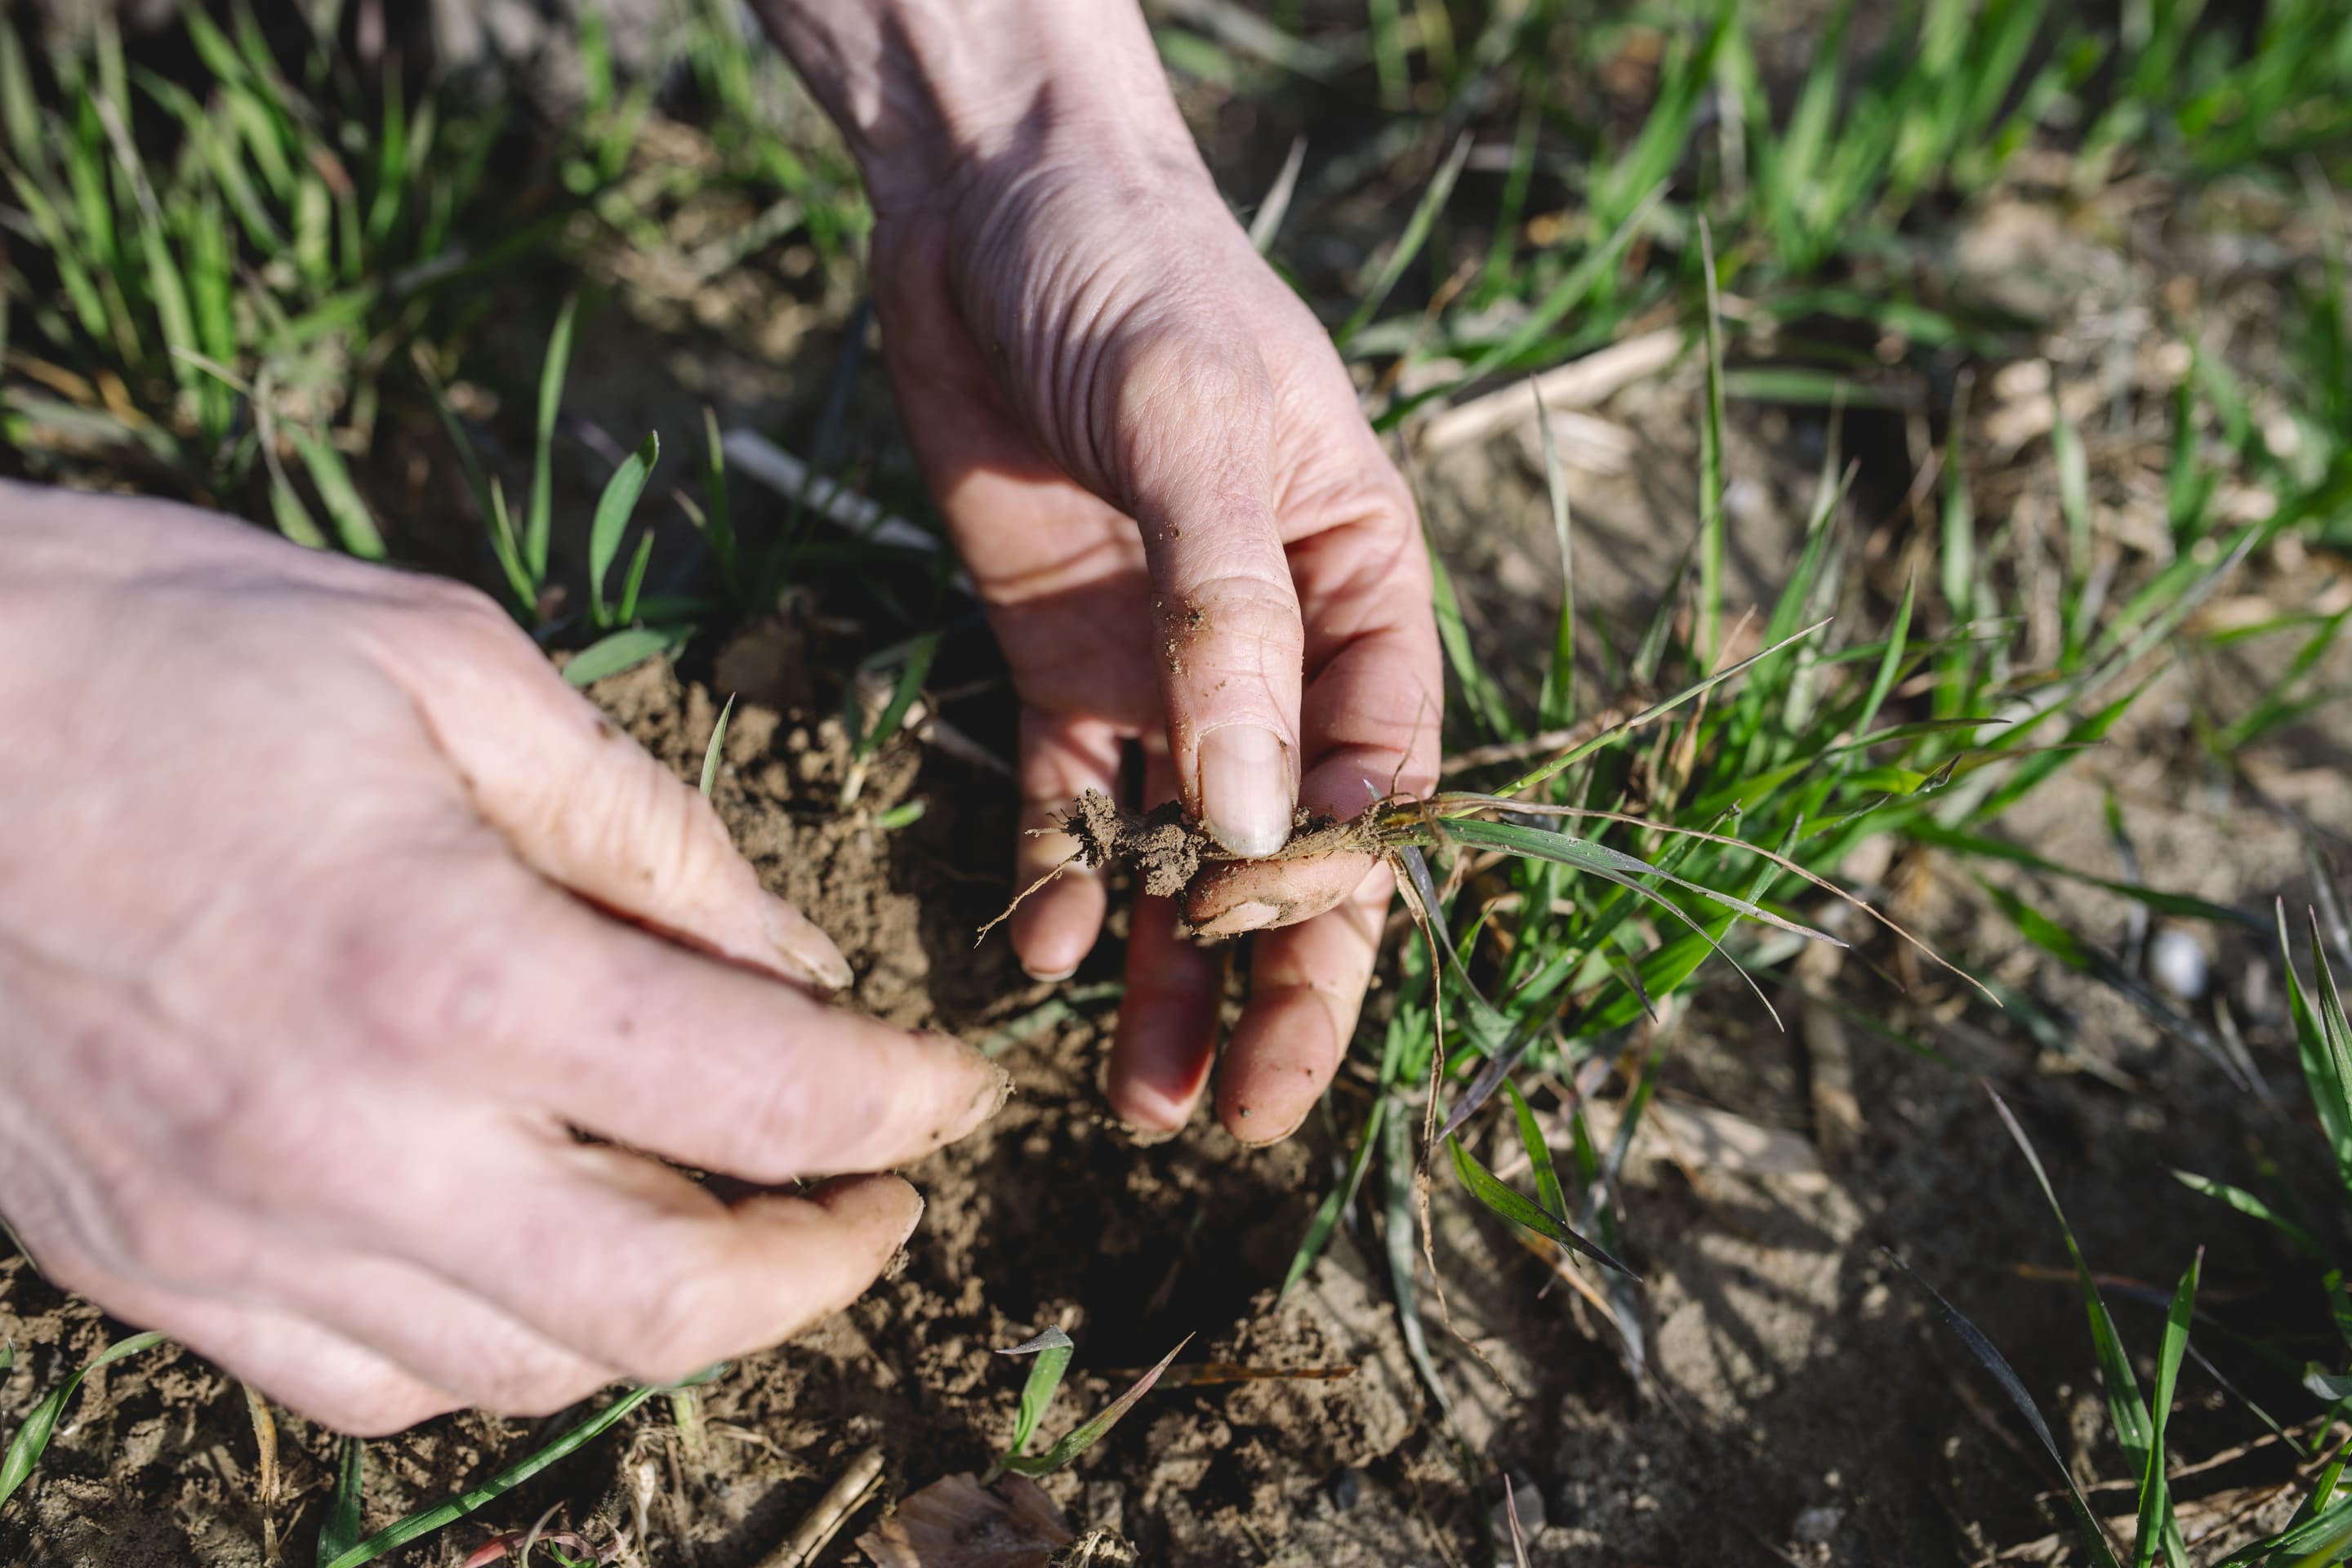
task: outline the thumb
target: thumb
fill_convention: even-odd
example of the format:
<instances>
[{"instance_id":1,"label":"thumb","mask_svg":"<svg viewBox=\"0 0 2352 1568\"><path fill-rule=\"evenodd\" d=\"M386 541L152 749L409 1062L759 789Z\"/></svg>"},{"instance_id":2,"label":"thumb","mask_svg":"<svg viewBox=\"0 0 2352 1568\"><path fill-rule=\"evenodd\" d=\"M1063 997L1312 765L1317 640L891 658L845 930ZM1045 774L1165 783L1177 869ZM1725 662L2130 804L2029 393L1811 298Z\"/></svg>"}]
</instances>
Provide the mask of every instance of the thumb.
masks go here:
<instances>
[{"instance_id":1,"label":"thumb","mask_svg":"<svg viewBox=\"0 0 2352 1568\"><path fill-rule=\"evenodd\" d=\"M475 809L531 868L582 897L683 942L822 993L846 988L854 976L834 942L787 902L765 891L709 801L611 723L554 672L539 650L486 600L479 601L492 621L400 638L381 652L409 690L436 742L468 791Z\"/></svg>"},{"instance_id":2,"label":"thumb","mask_svg":"<svg viewBox=\"0 0 2352 1568\"><path fill-rule=\"evenodd\" d=\"M1289 836L1299 776L1299 716L1304 641L1298 602L1276 521L1272 475L1273 387L1255 346L1230 331L1179 329L1154 331L1114 359L1113 438L1107 446L1116 501L1139 526L1154 585L1155 634L1171 748L1184 804L1229 852L1250 858L1273 853Z\"/></svg>"}]
</instances>

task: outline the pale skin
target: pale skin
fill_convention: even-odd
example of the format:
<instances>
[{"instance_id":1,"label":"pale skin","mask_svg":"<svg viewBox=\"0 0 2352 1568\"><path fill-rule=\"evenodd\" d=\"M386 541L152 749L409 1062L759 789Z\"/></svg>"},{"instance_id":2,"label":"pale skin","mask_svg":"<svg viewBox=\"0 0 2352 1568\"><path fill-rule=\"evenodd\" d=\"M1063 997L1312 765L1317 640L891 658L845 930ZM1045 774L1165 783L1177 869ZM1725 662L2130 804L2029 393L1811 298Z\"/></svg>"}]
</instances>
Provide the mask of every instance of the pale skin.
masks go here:
<instances>
[{"instance_id":1,"label":"pale skin","mask_svg":"<svg viewBox=\"0 0 2352 1568\"><path fill-rule=\"evenodd\" d=\"M849 971L824 934L761 888L705 801L599 718L489 601L467 588L299 551L255 531L166 504L0 486L0 1212L47 1275L131 1321L164 1330L282 1402L347 1432L383 1433L458 1405L544 1414L616 1379L665 1380L782 1339L863 1291L918 1226L922 1200L891 1171L972 1130L1001 1103L1003 1077L968 1047L825 1005ZM902 411L1020 690L1024 826L1087 787L1114 787L1120 742L1141 741L1151 797L1179 796L1232 849L1265 853L1298 805L1351 815L1378 795L1432 784L1439 682L1426 571L1410 504L1316 321L1248 249L1184 136L1140 20L1123 0L778 0L765 14L851 138L877 205L873 280ZM1246 1142L1285 1136L1312 1108L1354 1028L1390 885L1370 858L1311 868L1238 862L1195 896L1193 923L1254 942L1251 999L1218 1073L1217 1115ZM1169 909L1146 902L1129 942L1129 993L1107 1081L1114 1110L1140 1131L1181 1127L1208 1082L1223 957L1178 940ZM1023 906L1012 939L1033 973L1067 973L1096 941L1107 901L1098 879L1074 872ZM663 1162L724 1173L770 1191L729 1205ZM1067 852L1053 837L1022 838L1023 881Z\"/></svg>"}]
</instances>

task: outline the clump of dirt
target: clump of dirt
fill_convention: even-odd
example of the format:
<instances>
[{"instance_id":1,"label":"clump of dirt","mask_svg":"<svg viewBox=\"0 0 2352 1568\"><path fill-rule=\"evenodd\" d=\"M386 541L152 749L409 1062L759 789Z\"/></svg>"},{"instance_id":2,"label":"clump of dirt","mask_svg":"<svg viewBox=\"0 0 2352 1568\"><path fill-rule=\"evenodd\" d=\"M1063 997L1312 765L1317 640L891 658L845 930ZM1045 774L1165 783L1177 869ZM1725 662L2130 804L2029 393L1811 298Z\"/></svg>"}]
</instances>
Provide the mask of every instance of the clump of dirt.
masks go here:
<instances>
[{"instance_id":1,"label":"clump of dirt","mask_svg":"<svg viewBox=\"0 0 2352 1568\"><path fill-rule=\"evenodd\" d=\"M1224 858L1212 837L1189 821L1181 804L1171 801L1144 815L1127 810L1100 791L1087 791L1077 798L1057 825L1078 843L1077 861L1090 869L1120 863L1135 867L1142 876L1146 891L1155 897L1175 897L1189 887L1205 858Z\"/></svg>"},{"instance_id":2,"label":"clump of dirt","mask_svg":"<svg viewBox=\"0 0 2352 1568\"><path fill-rule=\"evenodd\" d=\"M1147 893L1171 898L1190 889L1205 866L1236 859L1191 819L1179 802L1169 802L1146 814L1129 810L1100 791L1083 793L1055 825L1077 841L1077 862L1090 868L1116 865L1131 866L1141 875ZM1297 808L1289 838L1267 859L1298 861L1376 848L1380 839L1373 825L1381 807L1375 806L1355 818L1342 820Z\"/></svg>"}]
</instances>

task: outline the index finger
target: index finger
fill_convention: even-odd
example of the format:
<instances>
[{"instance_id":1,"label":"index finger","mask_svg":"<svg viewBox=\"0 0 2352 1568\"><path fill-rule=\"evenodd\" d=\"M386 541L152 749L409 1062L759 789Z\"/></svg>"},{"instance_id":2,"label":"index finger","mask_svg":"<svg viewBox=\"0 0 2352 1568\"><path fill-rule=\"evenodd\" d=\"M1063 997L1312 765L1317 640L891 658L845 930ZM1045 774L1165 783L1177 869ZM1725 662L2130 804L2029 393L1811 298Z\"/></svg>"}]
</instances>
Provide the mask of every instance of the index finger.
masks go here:
<instances>
[{"instance_id":1,"label":"index finger","mask_svg":"<svg viewBox=\"0 0 2352 1568\"><path fill-rule=\"evenodd\" d=\"M415 898L381 900L364 970L350 986L363 1027L408 1049L463 1049L467 1065L501 1100L533 1104L582 1130L704 1169L769 1184L815 1174L884 1170L909 1163L971 1131L1002 1104L1011 1080L977 1051L949 1036L908 1032L831 1006L767 974L702 954L609 917L535 876L503 854L454 868L413 857L405 868Z\"/></svg>"}]
</instances>

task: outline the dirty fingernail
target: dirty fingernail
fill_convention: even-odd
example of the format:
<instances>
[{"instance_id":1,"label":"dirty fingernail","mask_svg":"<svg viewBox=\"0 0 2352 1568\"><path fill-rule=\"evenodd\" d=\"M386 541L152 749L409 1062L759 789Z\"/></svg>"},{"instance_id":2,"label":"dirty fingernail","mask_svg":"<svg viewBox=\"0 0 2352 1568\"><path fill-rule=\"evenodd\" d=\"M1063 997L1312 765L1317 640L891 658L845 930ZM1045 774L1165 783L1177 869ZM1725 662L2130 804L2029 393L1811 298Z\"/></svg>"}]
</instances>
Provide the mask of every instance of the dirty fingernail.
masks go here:
<instances>
[{"instance_id":1,"label":"dirty fingernail","mask_svg":"<svg viewBox=\"0 0 2352 1568\"><path fill-rule=\"evenodd\" d=\"M898 1240L898 1247L905 1247L919 1226L927 1208L926 1201L918 1192L911 1205L912 1213Z\"/></svg>"},{"instance_id":2,"label":"dirty fingernail","mask_svg":"<svg viewBox=\"0 0 2352 1568\"><path fill-rule=\"evenodd\" d=\"M771 943L790 966L816 984L835 992L848 989L855 978L845 960L832 940L790 904L772 896L765 896L762 920Z\"/></svg>"},{"instance_id":3,"label":"dirty fingernail","mask_svg":"<svg viewBox=\"0 0 2352 1568\"><path fill-rule=\"evenodd\" d=\"M1207 921L1195 923L1195 931L1202 935L1211 937L1228 937L1263 929L1278 921L1285 911L1277 905L1257 900L1247 900L1232 906Z\"/></svg>"},{"instance_id":4,"label":"dirty fingernail","mask_svg":"<svg viewBox=\"0 0 2352 1568\"><path fill-rule=\"evenodd\" d=\"M1272 731L1256 725L1235 723L1209 731L1200 740L1198 756L1201 812L1210 833L1232 854L1250 858L1269 856L1280 848L1289 835L1293 806L1290 764L1282 740Z\"/></svg>"},{"instance_id":5,"label":"dirty fingernail","mask_svg":"<svg viewBox=\"0 0 2352 1568\"><path fill-rule=\"evenodd\" d=\"M966 1104L953 1121L945 1141L951 1142L965 1136L999 1111L1013 1093L1013 1082L1010 1074L971 1045L950 1035L931 1032L924 1037L944 1049L952 1049L976 1079Z\"/></svg>"}]
</instances>

